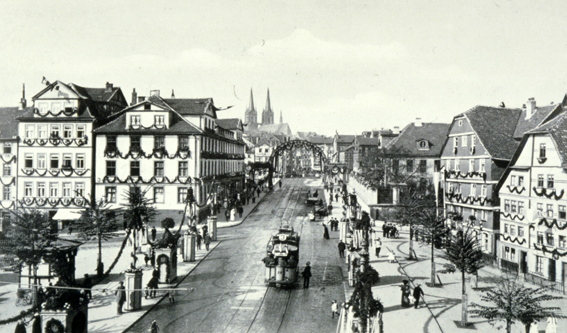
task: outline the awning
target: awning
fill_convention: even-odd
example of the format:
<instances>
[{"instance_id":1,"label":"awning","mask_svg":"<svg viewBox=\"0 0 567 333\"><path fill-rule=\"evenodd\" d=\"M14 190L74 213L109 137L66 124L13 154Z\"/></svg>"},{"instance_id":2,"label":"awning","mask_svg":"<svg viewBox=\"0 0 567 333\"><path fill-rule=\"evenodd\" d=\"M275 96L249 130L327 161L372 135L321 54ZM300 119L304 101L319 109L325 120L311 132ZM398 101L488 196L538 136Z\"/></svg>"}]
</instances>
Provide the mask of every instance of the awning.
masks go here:
<instances>
[{"instance_id":1,"label":"awning","mask_svg":"<svg viewBox=\"0 0 567 333\"><path fill-rule=\"evenodd\" d=\"M54 220L76 220L80 218L81 216L80 212L67 209L58 209L57 213L51 218Z\"/></svg>"}]
</instances>

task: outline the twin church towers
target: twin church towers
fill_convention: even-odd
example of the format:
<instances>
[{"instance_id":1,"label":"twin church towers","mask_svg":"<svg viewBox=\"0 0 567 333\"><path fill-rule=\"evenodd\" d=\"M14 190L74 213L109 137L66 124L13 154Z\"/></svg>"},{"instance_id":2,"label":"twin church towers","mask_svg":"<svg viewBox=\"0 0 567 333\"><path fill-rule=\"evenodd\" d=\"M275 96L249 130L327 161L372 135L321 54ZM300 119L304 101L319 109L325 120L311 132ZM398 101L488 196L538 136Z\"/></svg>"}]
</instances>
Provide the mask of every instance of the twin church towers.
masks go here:
<instances>
[{"instance_id":1,"label":"twin church towers","mask_svg":"<svg viewBox=\"0 0 567 333\"><path fill-rule=\"evenodd\" d=\"M255 127L259 125L263 125L274 124L274 113L271 106L269 88L267 91L267 96L266 105L262 113L262 119L261 123L258 123L257 118L257 112L254 105L253 93L251 88L250 95L250 103L245 113L245 123L250 126ZM283 117L280 111L280 123L283 123Z\"/></svg>"}]
</instances>

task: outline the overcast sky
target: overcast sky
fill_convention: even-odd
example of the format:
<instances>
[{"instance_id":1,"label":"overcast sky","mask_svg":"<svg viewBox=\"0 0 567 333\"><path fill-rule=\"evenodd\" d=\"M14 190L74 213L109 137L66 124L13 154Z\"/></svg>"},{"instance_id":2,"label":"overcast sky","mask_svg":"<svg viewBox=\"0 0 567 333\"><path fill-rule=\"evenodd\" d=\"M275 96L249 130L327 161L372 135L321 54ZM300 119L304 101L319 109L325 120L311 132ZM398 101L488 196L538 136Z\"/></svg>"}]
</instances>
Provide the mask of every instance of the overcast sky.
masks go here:
<instances>
[{"instance_id":1,"label":"overcast sky","mask_svg":"<svg viewBox=\"0 0 567 333\"><path fill-rule=\"evenodd\" d=\"M498 106L503 100L509 107L520 107L532 96L539 105L560 102L567 91L567 19L567 1L454 1L308 1L194 1L42 1L4 1L0 13L0 106L16 106L21 95L21 85L25 82L28 101L42 89L41 77L89 87L102 87L108 81L120 86L129 101L133 87L143 96L155 88L168 98L174 88L176 97L191 98L212 97L218 107L235 106L220 114L221 118L243 117L252 88L260 120L269 87L276 121L281 111L294 132L311 130L323 134L358 134L364 130L406 125L420 116L424 121L450 122L453 116L477 105Z\"/></svg>"}]
</instances>

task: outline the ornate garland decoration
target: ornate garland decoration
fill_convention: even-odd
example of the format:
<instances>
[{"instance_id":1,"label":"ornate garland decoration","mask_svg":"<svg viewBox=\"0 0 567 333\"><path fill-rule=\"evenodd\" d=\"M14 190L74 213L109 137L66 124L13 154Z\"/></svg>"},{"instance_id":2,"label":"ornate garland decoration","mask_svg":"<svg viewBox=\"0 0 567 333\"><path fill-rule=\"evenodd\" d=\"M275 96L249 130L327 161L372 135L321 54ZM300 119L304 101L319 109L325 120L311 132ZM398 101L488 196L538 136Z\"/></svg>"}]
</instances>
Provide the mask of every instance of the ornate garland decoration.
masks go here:
<instances>
[{"instance_id":1,"label":"ornate garland decoration","mask_svg":"<svg viewBox=\"0 0 567 333\"><path fill-rule=\"evenodd\" d=\"M557 248L553 249L554 250L549 250L547 246L544 245L538 246L537 243L533 243L533 247L537 250L541 251L545 254L546 253L548 253L552 255L553 259L557 260L559 257L563 257L567 255L567 251L562 252L564 253L559 252Z\"/></svg>"},{"instance_id":2,"label":"ornate garland decoration","mask_svg":"<svg viewBox=\"0 0 567 333\"><path fill-rule=\"evenodd\" d=\"M24 168L20 170L27 176L30 176L34 174L34 173L42 177L49 173L51 176L56 177L60 175L58 174L61 174L66 177L70 177L74 174L80 177L84 176L86 173L90 171L90 169L84 169L80 170L72 168L66 169L63 168L59 169L44 169L43 173L42 173L37 169L33 169L29 170Z\"/></svg>"},{"instance_id":3,"label":"ornate garland decoration","mask_svg":"<svg viewBox=\"0 0 567 333\"><path fill-rule=\"evenodd\" d=\"M283 151L290 150L296 148L300 148L311 149L314 157L320 157L323 162L327 163L327 158L324 153L322 149L318 146L310 142L302 140L296 140L287 141L278 145L274 150L271 155L269 159L269 163L273 163L276 157L277 156L281 155Z\"/></svg>"},{"instance_id":4,"label":"ornate garland decoration","mask_svg":"<svg viewBox=\"0 0 567 333\"><path fill-rule=\"evenodd\" d=\"M4 182L0 176L0 183L4 186L9 186L15 184L15 182L16 178L12 176L12 178L9 183L4 183Z\"/></svg>"},{"instance_id":5,"label":"ornate garland decoration","mask_svg":"<svg viewBox=\"0 0 567 333\"><path fill-rule=\"evenodd\" d=\"M541 188L541 191L538 192L538 190L534 185L533 189L534 193L538 196L544 196L551 200L552 196L555 200L558 200L562 198L564 194L564 189L562 189L559 195L556 194L556 190L554 189L549 189L550 191L549 195L547 192L548 189L544 188Z\"/></svg>"},{"instance_id":6,"label":"ornate garland decoration","mask_svg":"<svg viewBox=\"0 0 567 333\"><path fill-rule=\"evenodd\" d=\"M521 190L518 190L518 186L511 187L510 185L505 186L507 187L510 193L514 193L521 194L525 189L525 187L522 187Z\"/></svg>"},{"instance_id":7,"label":"ornate garland decoration","mask_svg":"<svg viewBox=\"0 0 567 333\"><path fill-rule=\"evenodd\" d=\"M512 243L516 243L520 245L522 245L527 242L525 241L527 240L523 239L520 241L519 242L519 237L514 238L513 240L511 236L509 236L501 235L502 239L506 241L508 241Z\"/></svg>"},{"instance_id":8,"label":"ornate garland decoration","mask_svg":"<svg viewBox=\"0 0 567 333\"><path fill-rule=\"evenodd\" d=\"M0 201L0 207L3 209L15 209L15 201L11 201L10 205L9 206L5 206L3 203L3 201Z\"/></svg>"},{"instance_id":9,"label":"ornate garland decoration","mask_svg":"<svg viewBox=\"0 0 567 333\"><path fill-rule=\"evenodd\" d=\"M455 176L452 178L463 178L463 179L475 177L475 176L483 178L483 181L486 181L486 172L475 171L471 171L466 173L462 173L459 171L454 170L450 170L450 171L445 169L445 177L447 178L451 178L451 176Z\"/></svg>"},{"instance_id":10,"label":"ornate garland decoration","mask_svg":"<svg viewBox=\"0 0 567 333\"><path fill-rule=\"evenodd\" d=\"M487 203L492 204L492 200L484 197L476 197L468 196L463 199L462 193L447 192L445 195L448 200L452 200L454 198L456 203L457 202L467 204L473 204L478 202L482 206L483 206Z\"/></svg>"},{"instance_id":11,"label":"ornate garland decoration","mask_svg":"<svg viewBox=\"0 0 567 333\"><path fill-rule=\"evenodd\" d=\"M53 136L49 138L24 138L23 143L29 146L32 146L37 143L40 146L45 146L48 142L55 146L57 146L62 143L63 145L68 146L74 143L76 146L80 147L88 143L88 137L86 136L79 138L62 138Z\"/></svg>"},{"instance_id":12,"label":"ornate garland decoration","mask_svg":"<svg viewBox=\"0 0 567 333\"><path fill-rule=\"evenodd\" d=\"M161 125L152 124L151 126L146 127L142 125L131 125L129 126L129 130L144 130L153 129L166 130L168 129L166 125L165 124Z\"/></svg>"},{"instance_id":13,"label":"ornate garland decoration","mask_svg":"<svg viewBox=\"0 0 567 333\"><path fill-rule=\"evenodd\" d=\"M561 228L559 225L557 221L557 219L553 219L549 224L547 220L548 219L543 218L538 222L538 226L539 225L545 224L547 228L551 228L555 225L556 228L560 230L563 230L567 228L567 223L565 223Z\"/></svg>"},{"instance_id":14,"label":"ornate garland decoration","mask_svg":"<svg viewBox=\"0 0 567 333\"><path fill-rule=\"evenodd\" d=\"M57 198L35 197L26 197L17 201L22 205L26 206L30 206L34 205L42 207L48 205L48 204L53 207L60 205L65 206L63 207L68 207L72 204L79 207L83 207L88 203L82 198L73 198L67 197Z\"/></svg>"},{"instance_id":15,"label":"ornate garland decoration","mask_svg":"<svg viewBox=\"0 0 567 333\"><path fill-rule=\"evenodd\" d=\"M190 152L188 148L179 148L174 155L169 155L165 149L153 149L152 153L148 155L142 150L137 148L132 149L132 146L129 151L124 155L115 147L107 147L104 151L104 157L113 158L119 158L126 159L131 158L135 159L142 158L146 158L148 159L154 157L161 159L165 158L172 159L178 158L185 159L190 158Z\"/></svg>"},{"instance_id":16,"label":"ornate garland decoration","mask_svg":"<svg viewBox=\"0 0 567 333\"><path fill-rule=\"evenodd\" d=\"M126 183L143 184L161 184L166 183L171 184L176 183L185 184L189 184L192 182L192 178L188 176L186 180L181 180L180 176L176 176L172 181L166 176L161 177L155 176L152 177L148 180L144 180L138 176L128 176L124 179L120 179L119 177L115 176L110 176L106 175L102 180L103 183L118 183L122 184Z\"/></svg>"},{"instance_id":17,"label":"ornate garland decoration","mask_svg":"<svg viewBox=\"0 0 567 333\"><path fill-rule=\"evenodd\" d=\"M65 328L63 324L58 320L54 318L53 318L48 321L47 322L45 326L45 332L48 333L61 333L65 332Z\"/></svg>"},{"instance_id":18,"label":"ornate garland decoration","mask_svg":"<svg viewBox=\"0 0 567 333\"><path fill-rule=\"evenodd\" d=\"M0 154L0 159L5 163L11 163L17 159L16 155L12 154L12 156L6 160L4 157L4 154Z\"/></svg>"},{"instance_id":19,"label":"ornate garland decoration","mask_svg":"<svg viewBox=\"0 0 567 333\"><path fill-rule=\"evenodd\" d=\"M517 214L513 216L512 215L511 213L500 212L500 213L503 217L508 218L515 221L516 219L520 221L523 221L525 218L525 216L521 216Z\"/></svg>"},{"instance_id":20,"label":"ornate garland decoration","mask_svg":"<svg viewBox=\"0 0 567 333\"><path fill-rule=\"evenodd\" d=\"M56 113L54 113L51 111L50 110L43 114L41 114L37 108L34 108L33 110L34 114L39 116L43 118L47 117L50 115L54 117L57 117L61 115L62 114L66 116L71 116L75 114L78 114L78 108L74 107L73 107L70 112L65 110L62 110Z\"/></svg>"}]
</instances>

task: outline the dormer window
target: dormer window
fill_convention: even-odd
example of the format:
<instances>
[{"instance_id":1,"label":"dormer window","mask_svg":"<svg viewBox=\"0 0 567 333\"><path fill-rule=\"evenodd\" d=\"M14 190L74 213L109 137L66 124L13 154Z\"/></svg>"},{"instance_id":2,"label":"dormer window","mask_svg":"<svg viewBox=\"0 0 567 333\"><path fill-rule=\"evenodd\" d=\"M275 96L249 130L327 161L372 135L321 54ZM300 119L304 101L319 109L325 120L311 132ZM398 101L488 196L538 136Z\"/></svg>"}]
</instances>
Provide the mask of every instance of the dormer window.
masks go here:
<instances>
[{"instance_id":1,"label":"dormer window","mask_svg":"<svg viewBox=\"0 0 567 333\"><path fill-rule=\"evenodd\" d=\"M147 103L145 104L144 105L144 110L151 110L151 104Z\"/></svg>"},{"instance_id":2,"label":"dormer window","mask_svg":"<svg viewBox=\"0 0 567 333\"><path fill-rule=\"evenodd\" d=\"M164 136L155 136L154 139L154 148L156 149L163 148L165 145L165 140Z\"/></svg>"},{"instance_id":3,"label":"dormer window","mask_svg":"<svg viewBox=\"0 0 567 333\"><path fill-rule=\"evenodd\" d=\"M131 148L138 148L138 150L141 146L140 145L140 136L131 136L130 139L130 144Z\"/></svg>"},{"instance_id":4,"label":"dormer window","mask_svg":"<svg viewBox=\"0 0 567 333\"><path fill-rule=\"evenodd\" d=\"M418 149L421 150L428 150L430 149L429 144L430 143L426 140L421 140L419 141L418 142Z\"/></svg>"},{"instance_id":5,"label":"dormer window","mask_svg":"<svg viewBox=\"0 0 567 333\"><path fill-rule=\"evenodd\" d=\"M178 144L179 148L187 148L189 145L189 137L185 135L182 135L178 137L179 141Z\"/></svg>"},{"instance_id":6,"label":"dormer window","mask_svg":"<svg viewBox=\"0 0 567 333\"><path fill-rule=\"evenodd\" d=\"M130 122L131 126L140 126L141 122L141 118L140 115L134 115L130 116Z\"/></svg>"},{"instance_id":7,"label":"dormer window","mask_svg":"<svg viewBox=\"0 0 567 333\"><path fill-rule=\"evenodd\" d=\"M60 126L58 125L55 125L51 126L51 136L54 137L59 137L60 135Z\"/></svg>"},{"instance_id":8,"label":"dormer window","mask_svg":"<svg viewBox=\"0 0 567 333\"><path fill-rule=\"evenodd\" d=\"M157 126L164 126L165 122L164 121L164 116L162 115L157 115L155 116L154 117L154 124Z\"/></svg>"},{"instance_id":9,"label":"dormer window","mask_svg":"<svg viewBox=\"0 0 567 333\"><path fill-rule=\"evenodd\" d=\"M541 158L545 158L546 156L546 145L547 144L544 143L540 144L539 157Z\"/></svg>"},{"instance_id":10,"label":"dormer window","mask_svg":"<svg viewBox=\"0 0 567 333\"><path fill-rule=\"evenodd\" d=\"M459 120L458 121L458 126L462 126L463 124L463 120L461 119Z\"/></svg>"}]
</instances>

